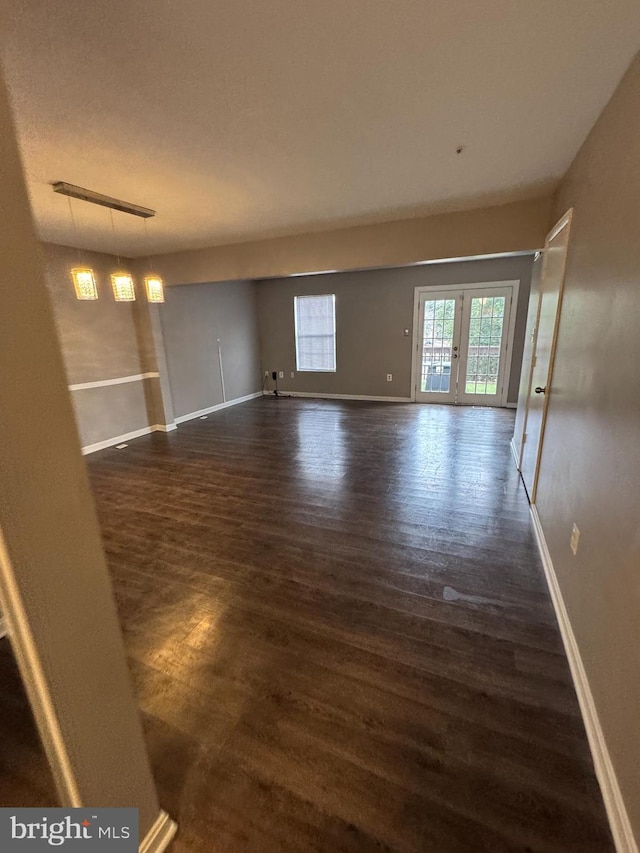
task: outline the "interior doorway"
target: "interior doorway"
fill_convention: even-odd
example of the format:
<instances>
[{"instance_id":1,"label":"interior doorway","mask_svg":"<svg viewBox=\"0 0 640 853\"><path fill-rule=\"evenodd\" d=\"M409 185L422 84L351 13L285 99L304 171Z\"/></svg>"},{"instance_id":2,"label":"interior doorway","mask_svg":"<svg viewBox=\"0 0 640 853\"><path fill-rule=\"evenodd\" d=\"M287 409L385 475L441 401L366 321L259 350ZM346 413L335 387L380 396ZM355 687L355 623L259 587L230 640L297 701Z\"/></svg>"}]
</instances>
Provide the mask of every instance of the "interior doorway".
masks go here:
<instances>
[{"instance_id":1,"label":"interior doorway","mask_svg":"<svg viewBox=\"0 0 640 853\"><path fill-rule=\"evenodd\" d=\"M514 455L531 503L536 503L537 483L553 374L555 351L561 312L565 273L573 210L569 209L546 237L540 277L536 284L532 308L529 313L527 335L531 343L527 350L526 359L523 363L523 381L521 385L513 444Z\"/></svg>"},{"instance_id":2,"label":"interior doorway","mask_svg":"<svg viewBox=\"0 0 640 853\"><path fill-rule=\"evenodd\" d=\"M509 281L451 286L437 289L417 287L414 314L413 387L414 399L418 402L426 402L469 405L506 406L519 282Z\"/></svg>"}]
</instances>

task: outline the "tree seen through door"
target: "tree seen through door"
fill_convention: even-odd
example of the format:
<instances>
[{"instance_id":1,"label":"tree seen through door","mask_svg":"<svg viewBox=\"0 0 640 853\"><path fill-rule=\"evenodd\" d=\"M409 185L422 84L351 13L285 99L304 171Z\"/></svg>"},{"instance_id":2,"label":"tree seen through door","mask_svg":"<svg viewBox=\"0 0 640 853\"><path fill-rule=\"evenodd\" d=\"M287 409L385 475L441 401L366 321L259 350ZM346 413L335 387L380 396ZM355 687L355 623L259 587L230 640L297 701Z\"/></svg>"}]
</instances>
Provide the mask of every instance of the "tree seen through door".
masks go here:
<instances>
[{"instance_id":1,"label":"tree seen through door","mask_svg":"<svg viewBox=\"0 0 640 853\"><path fill-rule=\"evenodd\" d=\"M511 301L513 297L512 287L506 286L500 287L496 284L452 289L448 292L425 294L419 300L420 335L419 346L420 359L416 395L416 400L473 405L503 405L505 365Z\"/></svg>"},{"instance_id":2,"label":"tree seen through door","mask_svg":"<svg viewBox=\"0 0 640 853\"><path fill-rule=\"evenodd\" d=\"M499 371L505 309L505 296L473 297L471 304L466 373L465 380L465 394L496 394Z\"/></svg>"},{"instance_id":3,"label":"tree seen through door","mask_svg":"<svg viewBox=\"0 0 640 853\"><path fill-rule=\"evenodd\" d=\"M450 299L436 299L425 302L424 313L423 345L421 371L421 388L423 392L445 393L450 391L452 358L456 303L456 298Z\"/></svg>"}]
</instances>

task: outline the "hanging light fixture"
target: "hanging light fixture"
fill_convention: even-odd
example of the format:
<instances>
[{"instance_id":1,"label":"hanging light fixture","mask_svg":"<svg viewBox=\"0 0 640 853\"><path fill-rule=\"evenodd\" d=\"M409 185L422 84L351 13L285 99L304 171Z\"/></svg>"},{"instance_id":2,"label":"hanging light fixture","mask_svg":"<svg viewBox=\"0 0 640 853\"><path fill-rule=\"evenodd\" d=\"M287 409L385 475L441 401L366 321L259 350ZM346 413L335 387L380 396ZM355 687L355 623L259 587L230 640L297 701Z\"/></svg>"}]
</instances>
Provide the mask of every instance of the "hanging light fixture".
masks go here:
<instances>
[{"instance_id":1,"label":"hanging light fixture","mask_svg":"<svg viewBox=\"0 0 640 853\"><path fill-rule=\"evenodd\" d=\"M163 282L160 276L153 274L149 274L144 278L148 302L153 303L164 303L165 299Z\"/></svg>"},{"instance_id":2,"label":"hanging light fixture","mask_svg":"<svg viewBox=\"0 0 640 853\"><path fill-rule=\"evenodd\" d=\"M71 274L74 286L75 293L78 300L98 300L97 284L94 272L90 267L78 267L71 270Z\"/></svg>"},{"instance_id":3,"label":"hanging light fixture","mask_svg":"<svg viewBox=\"0 0 640 853\"><path fill-rule=\"evenodd\" d=\"M115 301L120 302L131 302L136 300L135 287L132 275L127 271L119 269L112 273L110 277ZM112 209L109 210L114 238L116 238L115 224ZM121 262L120 256L117 255L118 268Z\"/></svg>"},{"instance_id":4,"label":"hanging light fixture","mask_svg":"<svg viewBox=\"0 0 640 853\"><path fill-rule=\"evenodd\" d=\"M163 280L158 274L151 272L152 268L151 258L150 255L148 259L150 272L146 275L144 280L148 303L164 303L165 301ZM147 245L147 249L149 252L149 238L147 226L147 220L145 217L144 222L145 238Z\"/></svg>"},{"instance_id":5,"label":"hanging light fixture","mask_svg":"<svg viewBox=\"0 0 640 853\"><path fill-rule=\"evenodd\" d=\"M98 295L97 284L94 271L89 266L80 266L70 269L76 297L79 300L98 300ZM70 197L68 197L70 216L75 237L76 244L79 244L79 236L77 224L74 214ZM81 262L81 253L78 245L78 261Z\"/></svg>"},{"instance_id":6,"label":"hanging light fixture","mask_svg":"<svg viewBox=\"0 0 640 853\"><path fill-rule=\"evenodd\" d=\"M115 271L110 277L115 301L122 302L134 302L136 298L134 281L130 273L125 271Z\"/></svg>"},{"instance_id":7,"label":"hanging light fixture","mask_svg":"<svg viewBox=\"0 0 640 853\"><path fill-rule=\"evenodd\" d=\"M71 198L78 199L109 208L114 241L117 245L116 229L113 214L113 209L143 218L145 222L145 235L147 235L146 219L155 216L155 211L151 209L58 180L53 185L54 192L68 196L70 213L76 236L78 231L71 204ZM121 263L120 257L117 255L118 269L110 275L115 301L131 302L136 300L135 283L130 272L120 269ZM98 298L98 294L95 274L91 268L79 265L71 271L77 298L90 300ZM145 288L148 301L154 303L165 302L162 278L151 271L145 278ZM152 269L150 259L148 269Z\"/></svg>"}]
</instances>

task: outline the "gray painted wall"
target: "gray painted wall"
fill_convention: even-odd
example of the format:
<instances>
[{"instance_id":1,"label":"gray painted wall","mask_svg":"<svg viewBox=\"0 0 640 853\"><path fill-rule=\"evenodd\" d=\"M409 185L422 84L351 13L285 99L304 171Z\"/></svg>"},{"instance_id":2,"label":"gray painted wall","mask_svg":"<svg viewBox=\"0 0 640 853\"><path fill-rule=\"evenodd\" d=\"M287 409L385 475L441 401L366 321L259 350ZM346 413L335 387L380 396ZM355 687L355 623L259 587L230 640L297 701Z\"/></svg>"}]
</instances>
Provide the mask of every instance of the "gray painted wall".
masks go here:
<instances>
[{"instance_id":1,"label":"gray painted wall","mask_svg":"<svg viewBox=\"0 0 640 853\"><path fill-rule=\"evenodd\" d=\"M82 445L93 444L173 419L173 401L177 417L223 402L216 340L221 340L227 401L259 391L261 387L255 287L254 282L240 281L167 288L165 305L149 306L143 298L134 303L116 303L111 294L109 276L117 264L116 258L101 253L83 252L81 262L91 266L97 274L99 300L85 302L76 300L70 276L70 269L80 262L77 249L42 243L41 253L48 288L51 295L69 385L112 379L155 371L160 371L160 379L147 379L124 384L71 391ZM167 372L172 400L162 387ZM131 267L137 279L141 279L141 271L133 261Z\"/></svg>"},{"instance_id":2,"label":"gray painted wall","mask_svg":"<svg viewBox=\"0 0 640 853\"><path fill-rule=\"evenodd\" d=\"M41 245L46 281L51 297L69 384L74 384L114 378L144 372L135 325L133 303L115 303L111 292L109 276L116 269L117 258L105 254L83 251L81 265L92 266L97 276L99 299L95 301L79 301L75 296L70 274L72 268L79 265L79 255L76 249L46 243Z\"/></svg>"},{"instance_id":3,"label":"gray painted wall","mask_svg":"<svg viewBox=\"0 0 640 853\"><path fill-rule=\"evenodd\" d=\"M221 344L227 402L261 390L261 379L255 289L255 283L248 281L206 283L167 288L166 302L161 313L161 321L175 416L181 417L223 402L218 355L218 338Z\"/></svg>"},{"instance_id":4,"label":"gray painted wall","mask_svg":"<svg viewBox=\"0 0 640 853\"><path fill-rule=\"evenodd\" d=\"M531 266L530 257L435 264L421 267L280 279L260 282L240 281L184 285L167 289L165 305L150 307L160 317L162 360L169 378L172 413L178 418L223 402L217 346L221 342L227 402L261 390L263 370L285 370L283 389L314 392L406 397L410 395L411 338L403 335L404 327L412 328L413 294L415 286L516 279L522 280L514 353L518 356L522 348ZM68 271L79 262L77 250L43 243L41 250L69 384L99 381L159 370L142 312L150 311L146 304L115 303L110 292L109 275L116 265L116 258L98 253L83 253L82 260L96 270L100 297L95 303L76 300ZM82 445L94 444L165 421L155 397L162 378L71 392ZM296 369L293 324L293 295L320 292L337 292L338 372L334 374L297 374L293 381L288 375ZM516 356L512 372L509 399L516 401L520 361ZM394 375L393 383L385 382L388 371Z\"/></svg>"},{"instance_id":5,"label":"gray painted wall","mask_svg":"<svg viewBox=\"0 0 640 853\"><path fill-rule=\"evenodd\" d=\"M149 380L144 380L98 388L84 389L71 392L77 424L82 446L92 445L109 439L143 429L150 424L145 386L150 384Z\"/></svg>"},{"instance_id":6,"label":"gray painted wall","mask_svg":"<svg viewBox=\"0 0 640 853\"><path fill-rule=\"evenodd\" d=\"M279 381L279 389L304 392L356 395L409 397L411 393L411 374L414 291L417 286L433 286L519 279L521 283L508 401L517 403L519 379L533 256L432 264L416 267L297 277L262 281L258 283L258 310L260 330L262 371L285 371L285 379ZM296 371L293 303L295 295L336 293L337 373L295 373L295 379L290 378L291 371ZM393 382L386 382L386 373L393 373ZM405 328L411 329L408 338L402 333Z\"/></svg>"},{"instance_id":7,"label":"gray painted wall","mask_svg":"<svg viewBox=\"0 0 640 853\"><path fill-rule=\"evenodd\" d=\"M575 208L551 397L542 454L537 504L544 532L637 842L640 838L640 524L640 192L640 58L639 54L593 129L561 185L555 204L556 219L571 206ZM568 544L573 522L581 529L580 547L575 558Z\"/></svg>"},{"instance_id":8,"label":"gray painted wall","mask_svg":"<svg viewBox=\"0 0 640 853\"><path fill-rule=\"evenodd\" d=\"M91 266L96 273L100 299L93 301L76 300L70 275L71 268L79 264L79 255L76 249L50 244L41 244L41 254L46 281L51 298L67 377L70 385L111 379L144 373L149 370L145 342L141 340L136 314L141 308L137 303L116 303L112 296L109 276L117 266L117 258L100 253L82 252L80 263ZM147 427L150 423L148 379L125 384L73 391L72 398L82 445L92 444Z\"/></svg>"}]
</instances>

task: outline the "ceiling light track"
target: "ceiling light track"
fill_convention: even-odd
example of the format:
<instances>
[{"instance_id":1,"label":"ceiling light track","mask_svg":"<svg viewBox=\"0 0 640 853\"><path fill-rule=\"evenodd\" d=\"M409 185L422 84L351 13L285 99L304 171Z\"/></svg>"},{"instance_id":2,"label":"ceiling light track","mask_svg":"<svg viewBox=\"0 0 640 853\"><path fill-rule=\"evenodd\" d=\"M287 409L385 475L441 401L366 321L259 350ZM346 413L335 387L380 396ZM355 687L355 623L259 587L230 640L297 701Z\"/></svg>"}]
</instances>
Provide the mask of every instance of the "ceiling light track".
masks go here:
<instances>
[{"instance_id":1,"label":"ceiling light track","mask_svg":"<svg viewBox=\"0 0 640 853\"><path fill-rule=\"evenodd\" d=\"M58 181L53 184L53 188L54 192L106 207L146 219L155 216L156 211L141 206L110 197L81 187L64 182Z\"/></svg>"}]
</instances>

